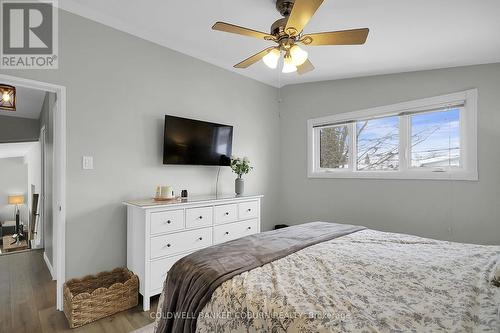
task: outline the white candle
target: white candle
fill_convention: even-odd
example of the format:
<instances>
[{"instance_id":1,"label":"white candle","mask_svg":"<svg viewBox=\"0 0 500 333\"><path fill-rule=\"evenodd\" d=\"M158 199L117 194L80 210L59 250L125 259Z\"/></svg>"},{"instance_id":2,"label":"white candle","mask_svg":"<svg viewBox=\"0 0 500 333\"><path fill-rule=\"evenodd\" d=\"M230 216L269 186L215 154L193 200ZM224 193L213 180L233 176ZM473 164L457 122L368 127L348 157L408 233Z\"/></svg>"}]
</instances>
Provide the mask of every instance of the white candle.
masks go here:
<instances>
[{"instance_id":1,"label":"white candle","mask_svg":"<svg viewBox=\"0 0 500 333\"><path fill-rule=\"evenodd\" d=\"M161 197L164 198L173 198L173 190L172 186L162 186L161 189Z\"/></svg>"}]
</instances>

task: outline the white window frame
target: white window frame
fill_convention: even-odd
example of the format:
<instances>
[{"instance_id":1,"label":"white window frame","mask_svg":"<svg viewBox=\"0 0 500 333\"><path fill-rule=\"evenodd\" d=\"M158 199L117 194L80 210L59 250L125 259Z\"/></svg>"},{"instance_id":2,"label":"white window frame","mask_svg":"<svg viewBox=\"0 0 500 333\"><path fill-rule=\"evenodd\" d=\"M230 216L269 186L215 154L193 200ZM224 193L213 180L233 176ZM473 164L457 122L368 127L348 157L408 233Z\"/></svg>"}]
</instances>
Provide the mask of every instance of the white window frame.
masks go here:
<instances>
[{"instance_id":1,"label":"white window frame","mask_svg":"<svg viewBox=\"0 0 500 333\"><path fill-rule=\"evenodd\" d=\"M478 181L477 140L477 114L478 92L476 88L465 91L390 105L351 112L337 114L320 118L308 119L307 124L308 156L308 178L357 178L380 179L418 179L441 180L461 180ZM457 168L411 168L410 148L409 148L411 137L410 114L416 112L444 108L448 106L455 105L460 102L464 104L460 112L460 148L461 166ZM399 171L376 171L356 170L351 160L357 156L356 147L356 121L395 115L399 115L400 123ZM347 124L350 128L349 167L342 169L320 169L319 164L319 132L316 127L334 124Z\"/></svg>"}]
</instances>

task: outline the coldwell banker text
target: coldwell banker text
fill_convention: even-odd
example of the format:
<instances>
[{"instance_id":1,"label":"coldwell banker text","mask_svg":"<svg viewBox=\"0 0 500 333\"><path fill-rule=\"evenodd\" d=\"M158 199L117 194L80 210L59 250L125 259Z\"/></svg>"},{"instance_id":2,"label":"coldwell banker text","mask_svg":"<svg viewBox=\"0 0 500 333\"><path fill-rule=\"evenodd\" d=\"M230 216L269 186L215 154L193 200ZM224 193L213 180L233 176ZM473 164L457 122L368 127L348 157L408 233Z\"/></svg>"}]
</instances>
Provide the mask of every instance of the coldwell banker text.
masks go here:
<instances>
[{"instance_id":1,"label":"coldwell banker text","mask_svg":"<svg viewBox=\"0 0 500 333\"><path fill-rule=\"evenodd\" d=\"M58 69L58 19L57 4L56 0L38 1L10 0L0 0L1 17L2 21L1 28L0 58L1 57L0 67L6 69Z\"/></svg>"}]
</instances>

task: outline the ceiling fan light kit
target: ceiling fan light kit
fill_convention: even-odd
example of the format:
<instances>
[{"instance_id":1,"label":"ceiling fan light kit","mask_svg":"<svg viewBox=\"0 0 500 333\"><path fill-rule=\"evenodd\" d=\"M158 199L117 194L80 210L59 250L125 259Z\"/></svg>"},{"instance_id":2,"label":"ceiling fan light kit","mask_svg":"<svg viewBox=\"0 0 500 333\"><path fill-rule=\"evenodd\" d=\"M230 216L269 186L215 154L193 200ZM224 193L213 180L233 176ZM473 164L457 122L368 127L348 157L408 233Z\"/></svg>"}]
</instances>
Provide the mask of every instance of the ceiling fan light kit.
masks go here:
<instances>
[{"instance_id":1,"label":"ceiling fan light kit","mask_svg":"<svg viewBox=\"0 0 500 333\"><path fill-rule=\"evenodd\" d=\"M369 32L368 28L310 34L304 35L303 30L324 0L276 0L276 8L284 18L278 20L272 24L270 34L254 30L223 22L218 22L213 25L212 29L256 38L277 43L278 46L268 48L248 58L234 66L236 68L247 68L261 60L271 69L277 69L282 53L284 58L282 72L287 73L296 72L301 75L314 70L314 67L309 60L307 51L300 48L298 44L309 46L336 45L360 45L365 43Z\"/></svg>"},{"instance_id":2,"label":"ceiling fan light kit","mask_svg":"<svg viewBox=\"0 0 500 333\"><path fill-rule=\"evenodd\" d=\"M267 66L272 69L276 69L278 65L278 64L281 54L280 50L277 48L273 48L272 50L268 51L267 56L266 54L263 58L263 60L266 65Z\"/></svg>"},{"instance_id":3,"label":"ceiling fan light kit","mask_svg":"<svg viewBox=\"0 0 500 333\"><path fill-rule=\"evenodd\" d=\"M290 49L290 54L292 58L293 62L296 66L299 66L303 64L308 58L308 54L305 50L301 49L298 45L293 45Z\"/></svg>"},{"instance_id":4,"label":"ceiling fan light kit","mask_svg":"<svg viewBox=\"0 0 500 333\"><path fill-rule=\"evenodd\" d=\"M286 53L284 57L284 63L282 71L284 73L289 73L296 72L297 70L297 66L295 65L293 60L289 53Z\"/></svg>"}]
</instances>

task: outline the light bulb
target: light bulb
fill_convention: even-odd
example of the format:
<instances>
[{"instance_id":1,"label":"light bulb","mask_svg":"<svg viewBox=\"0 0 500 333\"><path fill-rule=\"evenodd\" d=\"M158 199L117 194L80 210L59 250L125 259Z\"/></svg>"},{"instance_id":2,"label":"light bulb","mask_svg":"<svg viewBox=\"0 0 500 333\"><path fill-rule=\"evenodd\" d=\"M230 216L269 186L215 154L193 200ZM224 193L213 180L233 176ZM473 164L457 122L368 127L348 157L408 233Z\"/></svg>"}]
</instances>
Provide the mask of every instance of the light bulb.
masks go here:
<instances>
[{"instance_id":1,"label":"light bulb","mask_svg":"<svg viewBox=\"0 0 500 333\"><path fill-rule=\"evenodd\" d=\"M282 71L284 73L291 73L297 71L297 67L295 66L291 57L288 53L284 58L284 63Z\"/></svg>"},{"instance_id":2,"label":"light bulb","mask_svg":"<svg viewBox=\"0 0 500 333\"><path fill-rule=\"evenodd\" d=\"M293 62L295 66L299 66L303 64L308 58L308 53L302 49L297 45L294 45L290 50L290 54L292 58Z\"/></svg>"},{"instance_id":3,"label":"light bulb","mask_svg":"<svg viewBox=\"0 0 500 333\"><path fill-rule=\"evenodd\" d=\"M273 69L277 68L279 59L280 57L280 51L277 49L271 49L273 50L269 51L267 55L263 57L263 60L266 65L270 68Z\"/></svg>"},{"instance_id":4,"label":"light bulb","mask_svg":"<svg viewBox=\"0 0 500 333\"><path fill-rule=\"evenodd\" d=\"M2 100L5 102L9 102L10 100L10 95L7 93L3 93Z\"/></svg>"}]
</instances>

